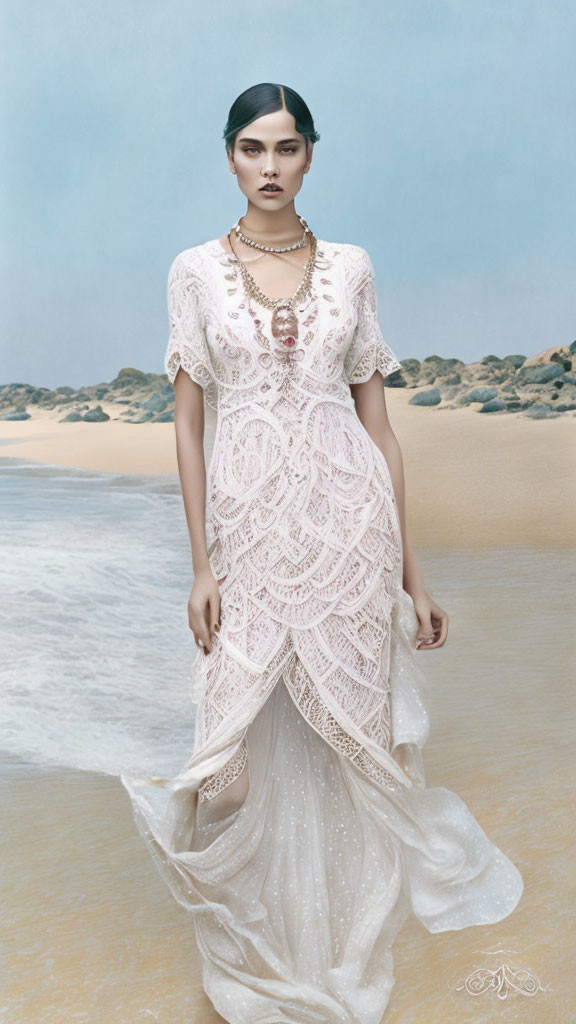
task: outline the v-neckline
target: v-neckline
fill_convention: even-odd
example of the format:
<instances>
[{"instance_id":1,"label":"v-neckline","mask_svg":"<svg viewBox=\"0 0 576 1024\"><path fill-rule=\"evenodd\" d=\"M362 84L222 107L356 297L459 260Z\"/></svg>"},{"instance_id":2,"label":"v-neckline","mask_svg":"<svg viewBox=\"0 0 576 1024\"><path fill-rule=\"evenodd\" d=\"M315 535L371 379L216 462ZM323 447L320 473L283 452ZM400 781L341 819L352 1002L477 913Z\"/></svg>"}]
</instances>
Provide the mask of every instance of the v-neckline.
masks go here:
<instances>
[{"instance_id":1,"label":"v-neckline","mask_svg":"<svg viewBox=\"0 0 576 1024\"><path fill-rule=\"evenodd\" d=\"M224 248L219 238L215 238L206 243L208 245L212 244L218 251L221 257L226 257L229 264L237 265L242 261L234 254ZM275 298L267 297L271 302L280 303L287 303L291 301L303 282L304 280L304 275L294 292L288 297ZM315 256L315 260L320 253L322 243L317 238L317 244ZM317 268L315 265L312 270L311 281L311 286L313 285L314 277Z\"/></svg>"}]
</instances>

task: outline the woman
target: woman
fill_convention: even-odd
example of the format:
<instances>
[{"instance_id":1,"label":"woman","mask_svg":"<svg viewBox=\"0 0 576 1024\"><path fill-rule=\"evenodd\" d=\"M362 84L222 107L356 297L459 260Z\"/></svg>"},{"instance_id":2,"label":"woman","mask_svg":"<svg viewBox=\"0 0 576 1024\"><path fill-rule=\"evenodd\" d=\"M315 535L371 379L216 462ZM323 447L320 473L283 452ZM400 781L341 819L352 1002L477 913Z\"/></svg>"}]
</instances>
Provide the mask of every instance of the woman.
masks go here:
<instances>
[{"instance_id":1,"label":"woman","mask_svg":"<svg viewBox=\"0 0 576 1024\"><path fill-rule=\"evenodd\" d=\"M198 703L193 754L176 778L122 778L132 798L137 824L177 900L193 912L207 994L222 1017L233 1024L380 1022L394 981L391 947L399 928L412 911L432 933L499 921L513 911L524 887L518 870L488 838L456 793L425 786L421 750L429 731L415 649L434 650L445 644L449 617L429 596L406 531L402 454L387 417L383 378L402 368L378 328L372 260L361 246L318 241L293 206L319 137L304 100L288 87L265 83L246 90L232 105L225 133L229 164L247 201L246 213L228 234L183 251L170 267L168 299L171 328L165 368L174 388L178 464L192 551L194 582L189 602L189 623L198 645L193 699ZM212 459L206 480L203 451L204 399L219 412Z\"/></svg>"}]
</instances>

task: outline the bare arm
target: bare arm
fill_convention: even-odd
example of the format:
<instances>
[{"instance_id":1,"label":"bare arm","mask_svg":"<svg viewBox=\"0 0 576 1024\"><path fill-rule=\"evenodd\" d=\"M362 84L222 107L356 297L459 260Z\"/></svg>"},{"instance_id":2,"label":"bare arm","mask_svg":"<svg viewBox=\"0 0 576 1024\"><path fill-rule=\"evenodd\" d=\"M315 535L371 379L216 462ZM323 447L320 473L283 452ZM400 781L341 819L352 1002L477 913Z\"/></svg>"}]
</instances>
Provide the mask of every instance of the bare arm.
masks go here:
<instances>
[{"instance_id":1,"label":"bare arm","mask_svg":"<svg viewBox=\"0 0 576 1024\"><path fill-rule=\"evenodd\" d=\"M174 419L178 468L191 548L194 583L188 606L189 624L194 633L196 640L202 642L206 654L211 650L214 633L220 627L220 598L218 586L213 576L207 552L206 533L206 472L203 443L204 429L204 396L202 387L183 370L179 369L174 382L175 402Z\"/></svg>"},{"instance_id":2,"label":"bare arm","mask_svg":"<svg viewBox=\"0 0 576 1024\"><path fill-rule=\"evenodd\" d=\"M403 543L403 587L412 598L420 621L419 635L428 636L434 632L435 638L433 643L424 643L425 648L440 647L445 642L448 626L448 616L435 604L427 593L421 569L407 532L405 483L402 453L389 419L382 376L377 370L368 381L350 385L358 417L373 441L384 455L388 466L394 490Z\"/></svg>"},{"instance_id":3,"label":"bare arm","mask_svg":"<svg viewBox=\"0 0 576 1024\"><path fill-rule=\"evenodd\" d=\"M180 369L174 382L175 402L175 410L174 419L178 468L191 548L193 570L195 574L209 565L207 552L205 519L206 511L206 472L203 443L204 429L204 399L202 387L191 379L185 371Z\"/></svg>"}]
</instances>

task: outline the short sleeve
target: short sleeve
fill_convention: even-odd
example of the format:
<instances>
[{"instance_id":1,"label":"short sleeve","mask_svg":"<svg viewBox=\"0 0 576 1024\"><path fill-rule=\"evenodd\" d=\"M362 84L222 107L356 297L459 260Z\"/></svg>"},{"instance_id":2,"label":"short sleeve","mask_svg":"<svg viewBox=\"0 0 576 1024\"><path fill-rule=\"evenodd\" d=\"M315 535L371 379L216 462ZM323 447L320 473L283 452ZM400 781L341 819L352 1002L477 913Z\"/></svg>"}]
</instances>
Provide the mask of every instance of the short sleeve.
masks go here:
<instances>
[{"instance_id":1,"label":"short sleeve","mask_svg":"<svg viewBox=\"0 0 576 1024\"><path fill-rule=\"evenodd\" d=\"M165 371L172 385L180 367L205 390L207 402L215 408L217 407L217 389L206 338L206 333L201 310L198 279L193 267L187 263L184 254L180 253L174 260L169 270L167 286L167 305L170 333L164 361Z\"/></svg>"},{"instance_id":2,"label":"short sleeve","mask_svg":"<svg viewBox=\"0 0 576 1024\"><path fill-rule=\"evenodd\" d=\"M344 367L346 378L349 384L359 383L369 380L377 369L384 378L403 367L384 339L379 325L373 265L368 252L360 247L354 247L353 271L350 280L350 285L358 319L352 340L345 356Z\"/></svg>"}]
</instances>

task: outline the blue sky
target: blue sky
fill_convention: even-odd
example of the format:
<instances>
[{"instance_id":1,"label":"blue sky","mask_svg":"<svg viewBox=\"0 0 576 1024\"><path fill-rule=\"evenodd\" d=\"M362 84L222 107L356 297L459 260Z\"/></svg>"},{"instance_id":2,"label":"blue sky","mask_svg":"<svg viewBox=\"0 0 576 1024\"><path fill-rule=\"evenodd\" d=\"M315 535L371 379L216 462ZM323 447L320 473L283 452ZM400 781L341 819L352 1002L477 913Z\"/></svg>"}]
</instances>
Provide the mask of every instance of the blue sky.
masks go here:
<instances>
[{"instance_id":1,"label":"blue sky","mask_svg":"<svg viewBox=\"0 0 576 1024\"><path fill-rule=\"evenodd\" d=\"M532 353L576 338L575 290L576 6L569 0L366 0L357 8L341 0L243 1L149 0L3 0L3 30L6 52L0 76L2 103L2 271L3 285L0 382L21 381L46 386L89 384L111 379L123 365L161 373L168 332L165 299L167 269L178 251L224 234L245 209L245 201L228 169L221 137L230 104L241 91L260 80L287 83L303 94L322 136L295 206L320 238L358 243L369 250L376 270L381 328L399 358L438 354L472 360L487 354Z\"/></svg>"}]
</instances>

